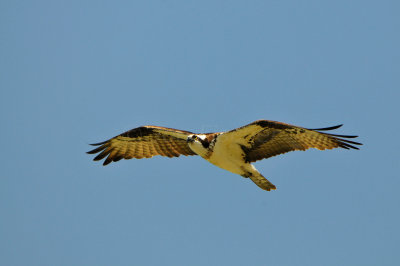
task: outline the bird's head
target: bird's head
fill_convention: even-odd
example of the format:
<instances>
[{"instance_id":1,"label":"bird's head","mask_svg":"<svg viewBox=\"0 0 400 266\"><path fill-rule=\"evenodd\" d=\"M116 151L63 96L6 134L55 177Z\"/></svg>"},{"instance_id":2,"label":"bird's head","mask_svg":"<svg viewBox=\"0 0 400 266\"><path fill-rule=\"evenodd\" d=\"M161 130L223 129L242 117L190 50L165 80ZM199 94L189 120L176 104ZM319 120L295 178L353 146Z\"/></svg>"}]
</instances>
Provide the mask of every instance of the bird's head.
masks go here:
<instances>
[{"instance_id":1,"label":"bird's head","mask_svg":"<svg viewBox=\"0 0 400 266\"><path fill-rule=\"evenodd\" d=\"M204 154L209 150L207 150L209 146L209 142L204 134L192 134L188 136L187 141L188 144L191 149L195 152L200 155Z\"/></svg>"},{"instance_id":2,"label":"bird's head","mask_svg":"<svg viewBox=\"0 0 400 266\"><path fill-rule=\"evenodd\" d=\"M193 142L197 142L195 141L199 142L202 141L200 140L204 138L201 138L201 135L193 134L189 135L187 138L187 142L191 143Z\"/></svg>"}]
</instances>

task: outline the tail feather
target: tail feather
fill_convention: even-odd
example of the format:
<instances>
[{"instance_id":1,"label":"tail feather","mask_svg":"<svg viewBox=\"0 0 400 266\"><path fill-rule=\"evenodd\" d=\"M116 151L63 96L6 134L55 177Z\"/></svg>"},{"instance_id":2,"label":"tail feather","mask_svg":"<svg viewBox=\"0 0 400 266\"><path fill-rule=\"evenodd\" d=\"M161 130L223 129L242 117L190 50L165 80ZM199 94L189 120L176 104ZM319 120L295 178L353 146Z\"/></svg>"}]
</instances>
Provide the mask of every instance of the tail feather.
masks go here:
<instances>
[{"instance_id":1,"label":"tail feather","mask_svg":"<svg viewBox=\"0 0 400 266\"><path fill-rule=\"evenodd\" d=\"M259 187L264 190L270 191L271 190L276 190L276 186L274 185L268 180L263 176L261 174L257 175L252 175L248 177Z\"/></svg>"}]
</instances>

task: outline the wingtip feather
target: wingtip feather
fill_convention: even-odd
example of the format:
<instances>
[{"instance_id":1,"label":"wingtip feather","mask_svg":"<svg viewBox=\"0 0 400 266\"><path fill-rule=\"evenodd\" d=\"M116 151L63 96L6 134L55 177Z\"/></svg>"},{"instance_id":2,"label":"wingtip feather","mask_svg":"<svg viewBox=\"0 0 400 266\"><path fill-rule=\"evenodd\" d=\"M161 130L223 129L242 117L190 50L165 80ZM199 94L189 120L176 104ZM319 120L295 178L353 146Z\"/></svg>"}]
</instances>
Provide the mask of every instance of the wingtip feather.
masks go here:
<instances>
[{"instance_id":1,"label":"wingtip feather","mask_svg":"<svg viewBox=\"0 0 400 266\"><path fill-rule=\"evenodd\" d=\"M108 141L105 141L97 143L89 144L89 145L93 146L97 146L102 145L108 142L110 140L106 140Z\"/></svg>"},{"instance_id":2,"label":"wingtip feather","mask_svg":"<svg viewBox=\"0 0 400 266\"><path fill-rule=\"evenodd\" d=\"M311 129L309 130L319 131L323 131L334 130L339 128L343 126L343 124L339 124L339 125L323 128Z\"/></svg>"}]
</instances>

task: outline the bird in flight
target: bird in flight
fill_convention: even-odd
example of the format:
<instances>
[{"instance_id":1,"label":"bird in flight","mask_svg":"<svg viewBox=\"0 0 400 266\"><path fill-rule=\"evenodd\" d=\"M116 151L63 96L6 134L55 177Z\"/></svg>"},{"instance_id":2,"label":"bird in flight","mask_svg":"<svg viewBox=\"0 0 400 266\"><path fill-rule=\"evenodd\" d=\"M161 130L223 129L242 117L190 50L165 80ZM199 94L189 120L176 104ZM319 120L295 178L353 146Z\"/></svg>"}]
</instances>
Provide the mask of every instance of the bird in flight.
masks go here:
<instances>
[{"instance_id":1,"label":"bird in flight","mask_svg":"<svg viewBox=\"0 0 400 266\"><path fill-rule=\"evenodd\" d=\"M259 188L269 191L277 188L263 176L251 163L256 161L292 151L313 148L321 150L337 148L352 149L360 149L355 145L363 145L358 142L347 140L358 136L332 134L323 132L337 129L343 125L314 129L309 129L270 120L258 120L247 125L226 132L208 133L198 133L157 126L142 126L123 133L106 141L90 145L100 146L86 153L91 154L98 154L93 161L105 159L103 165L123 159L135 159L150 158L156 155L171 157L178 157L182 155L198 155L216 166L246 178L250 178Z\"/></svg>"}]
</instances>

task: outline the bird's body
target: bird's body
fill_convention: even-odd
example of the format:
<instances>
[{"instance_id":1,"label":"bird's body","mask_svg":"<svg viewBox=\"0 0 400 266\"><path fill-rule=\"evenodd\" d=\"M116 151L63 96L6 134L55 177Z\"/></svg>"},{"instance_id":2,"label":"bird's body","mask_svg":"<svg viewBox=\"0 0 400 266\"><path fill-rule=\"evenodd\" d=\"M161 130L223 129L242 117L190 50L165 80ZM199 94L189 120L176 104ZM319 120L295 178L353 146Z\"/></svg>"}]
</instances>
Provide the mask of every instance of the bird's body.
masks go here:
<instances>
[{"instance_id":1,"label":"bird's body","mask_svg":"<svg viewBox=\"0 0 400 266\"><path fill-rule=\"evenodd\" d=\"M321 150L334 148L359 149L352 145L362 145L360 143L345 139L357 137L355 136L336 135L324 133L319 131L334 130L342 125L328 128L314 129L308 129L274 121L264 120L258 120L248 125L226 132L195 134L191 132L155 126L145 126L136 128L121 134L105 142L94 144L101 146L87 153L92 154L100 152L93 160L101 160L107 156L104 165L121 159L142 158L149 158L156 155L175 157L182 155L198 155L213 164L221 168L250 179L261 188L268 191L277 188L258 172L251 162L295 150L305 150L309 148L316 148Z\"/></svg>"},{"instance_id":2,"label":"bird's body","mask_svg":"<svg viewBox=\"0 0 400 266\"><path fill-rule=\"evenodd\" d=\"M242 159L245 158L245 153L242 147L246 144L244 141L235 142L236 139L226 135L223 133L217 133L212 136L211 146L205 149L201 142L189 142L188 144L191 149L199 155L211 163L221 168L244 177L250 177L257 185L266 190L276 189L277 188L261 175L253 165ZM206 140L206 135L197 135L198 137ZM210 147L212 151L210 153Z\"/></svg>"}]
</instances>

